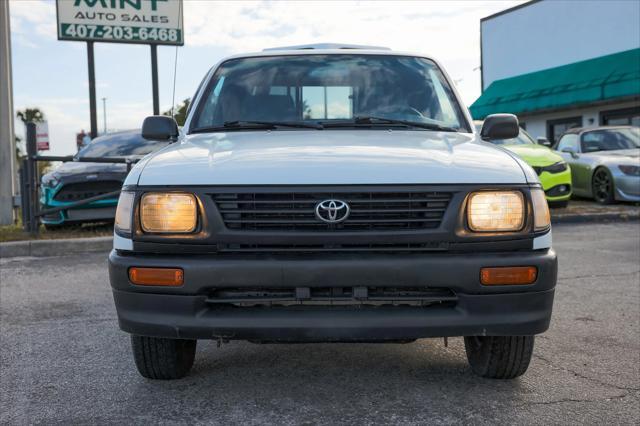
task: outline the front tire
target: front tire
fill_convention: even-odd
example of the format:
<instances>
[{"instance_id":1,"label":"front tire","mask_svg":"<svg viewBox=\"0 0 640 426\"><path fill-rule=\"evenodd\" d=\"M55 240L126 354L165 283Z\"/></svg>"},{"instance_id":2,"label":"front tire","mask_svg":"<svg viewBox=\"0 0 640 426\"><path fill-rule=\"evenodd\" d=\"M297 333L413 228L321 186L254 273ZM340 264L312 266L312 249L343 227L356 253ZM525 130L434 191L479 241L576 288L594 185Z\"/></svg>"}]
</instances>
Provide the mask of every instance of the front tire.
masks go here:
<instances>
[{"instance_id":1,"label":"front tire","mask_svg":"<svg viewBox=\"0 0 640 426\"><path fill-rule=\"evenodd\" d=\"M468 336L464 338L466 352L468 361L474 373L485 378L504 379L512 379L525 373L529 365L533 351L534 341L534 336Z\"/></svg>"},{"instance_id":2,"label":"front tire","mask_svg":"<svg viewBox=\"0 0 640 426\"><path fill-rule=\"evenodd\" d=\"M173 339L131 335L131 342L135 363L140 374L145 378L166 380L177 379L184 377L188 374L194 362L197 340Z\"/></svg>"},{"instance_id":3,"label":"front tire","mask_svg":"<svg viewBox=\"0 0 640 426\"><path fill-rule=\"evenodd\" d=\"M592 190L594 199L599 203L605 205L614 203L615 200L614 195L614 180L609 170L601 167L594 172L592 180Z\"/></svg>"}]
</instances>

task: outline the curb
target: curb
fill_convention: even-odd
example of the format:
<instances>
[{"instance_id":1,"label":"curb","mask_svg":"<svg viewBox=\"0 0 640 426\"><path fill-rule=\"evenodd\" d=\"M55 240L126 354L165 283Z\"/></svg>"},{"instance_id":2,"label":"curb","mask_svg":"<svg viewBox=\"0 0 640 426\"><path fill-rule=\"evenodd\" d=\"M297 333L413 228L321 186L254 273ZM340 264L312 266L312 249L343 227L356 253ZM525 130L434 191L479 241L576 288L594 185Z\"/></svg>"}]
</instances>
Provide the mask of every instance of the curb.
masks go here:
<instances>
[{"instance_id":1,"label":"curb","mask_svg":"<svg viewBox=\"0 0 640 426\"><path fill-rule=\"evenodd\" d=\"M50 256L63 256L71 254L76 254L94 252L109 252L113 244L113 237L95 237L93 238L82 238L20 241L12 242L0 243L0 258L7 258L25 256L41 257Z\"/></svg>"}]
</instances>

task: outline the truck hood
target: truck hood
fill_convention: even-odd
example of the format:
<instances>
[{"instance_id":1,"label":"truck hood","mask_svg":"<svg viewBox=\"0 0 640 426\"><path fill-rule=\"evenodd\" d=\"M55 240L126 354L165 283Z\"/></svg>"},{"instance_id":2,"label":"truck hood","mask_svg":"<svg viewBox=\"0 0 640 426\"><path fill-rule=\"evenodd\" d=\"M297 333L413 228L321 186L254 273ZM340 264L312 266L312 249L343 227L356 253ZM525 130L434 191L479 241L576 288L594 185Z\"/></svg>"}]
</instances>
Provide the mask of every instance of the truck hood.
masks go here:
<instances>
[{"instance_id":1,"label":"truck hood","mask_svg":"<svg viewBox=\"0 0 640 426\"><path fill-rule=\"evenodd\" d=\"M371 130L350 130L296 131L247 131L188 135L181 142L167 147L146 158L133 170L125 184L154 185L275 185L320 184L520 184L527 182L522 168L507 152L490 144L475 141L474 135L448 132Z\"/></svg>"},{"instance_id":2,"label":"truck hood","mask_svg":"<svg viewBox=\"0 0 640 426\"><path fill-rule=\"evenodd\" d=\"M55 169L54 173L60 176L64 176L80 174L95 173L126 173L126 165L121 163L96 163L74 162L66 162L56 169Z\"/></svg>"},{"instance_id":3,"label":"truck hood","mask_svg":"<svg viewBox=\"0 0 640 426\"><path fill-rule=\"evenodd\" d=\"M526 144L528 145L505 145L504 148L505 148L521 157L528 165L542 167L551 165L564 160L561 156L555 153L548 148L542 145Z\"/></svg>"}]
</instances>

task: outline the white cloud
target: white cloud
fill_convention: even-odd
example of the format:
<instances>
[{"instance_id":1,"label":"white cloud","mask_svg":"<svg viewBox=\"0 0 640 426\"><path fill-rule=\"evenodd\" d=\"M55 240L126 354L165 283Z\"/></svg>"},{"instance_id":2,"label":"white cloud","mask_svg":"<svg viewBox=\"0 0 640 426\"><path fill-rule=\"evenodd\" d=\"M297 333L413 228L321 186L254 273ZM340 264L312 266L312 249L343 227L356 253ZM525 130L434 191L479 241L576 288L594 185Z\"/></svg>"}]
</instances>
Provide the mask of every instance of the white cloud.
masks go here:
<instances>
[{"instance_id":1,"label":"white cloud","mask_svg":"<svg viewBox=\"0 0 640 426\"><path fill-rule=\"evenodd\" d=\"M479 73L472 70L479 65L479 20L483 17L516 4L522 1L439 1L417 2L328 2L324 1L286 2L216 2L187 0L185 4L185 38L187 46L213 46L225 48L234 53L261 50L266 47L323 42L339 42L353 44L382 45L398 50L432 55L443 62L454 80L460 80L459 88L466 102L471 103L479 93Z\"/></svg>"},{"instance_id":2,"label":"white cloud","mask_svg":"<svg viewBox=\"0 0 640 426\"><path fill-rule=\"evenodd\" d=\"M56 11L54 1L38 0L11 0L10 7L12 37L19 43L28 47L37 47L37 39L44 39L55 40L57 37L56 24Z\"/></svg>"}]
</instances>

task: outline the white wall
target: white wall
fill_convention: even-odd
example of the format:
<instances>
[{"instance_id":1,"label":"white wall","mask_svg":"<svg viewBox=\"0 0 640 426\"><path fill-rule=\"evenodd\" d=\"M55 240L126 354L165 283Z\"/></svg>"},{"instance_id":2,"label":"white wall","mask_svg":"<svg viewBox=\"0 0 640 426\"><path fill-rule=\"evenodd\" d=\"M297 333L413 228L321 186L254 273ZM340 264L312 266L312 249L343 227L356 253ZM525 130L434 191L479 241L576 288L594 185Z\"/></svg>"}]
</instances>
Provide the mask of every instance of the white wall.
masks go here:
<instances>
[{"instance_id":1,"label":"white wall","mask_svg":"<svg viewBox=\"0 0 640 426\"><path fill-rule=\"evenodd\" d=\"M627 108L638 107L638 102L627 102L587 108L566 110L545 114L525 116L519 116L520 122L524 122L526 127L527 132L535 138L547 136L546 122L549 120L582 116L582 127L590 127L599 126L600 112ZM593 119L591 124L589 119Z\"/></svg>"},{"instance_id":2,"label":"white wall","mask_svg":"<svg viewBox=\"0 0 640 426\"><path fill-rule=\"evenodd\" d=\"M482 42L483 89L487 88L494 80L510 77L640 47L640 0L611 0L589 1L567 0L543 0L511 12L481 22Z\"/></svg>"}]
</instances>

